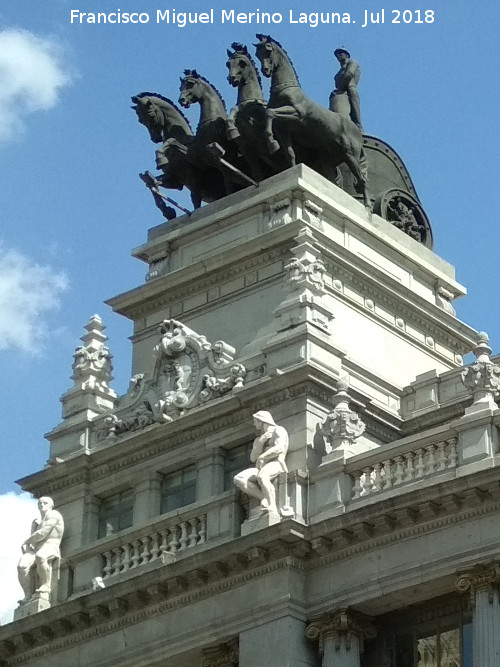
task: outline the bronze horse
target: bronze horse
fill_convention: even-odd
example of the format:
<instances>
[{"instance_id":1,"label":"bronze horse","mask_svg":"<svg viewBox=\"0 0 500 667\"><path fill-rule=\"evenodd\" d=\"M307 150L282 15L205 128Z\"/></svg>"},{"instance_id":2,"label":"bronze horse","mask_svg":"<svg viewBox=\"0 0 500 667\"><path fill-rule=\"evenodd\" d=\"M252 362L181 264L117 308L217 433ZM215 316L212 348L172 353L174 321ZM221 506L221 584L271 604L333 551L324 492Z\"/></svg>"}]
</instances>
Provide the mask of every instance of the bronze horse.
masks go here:
<instances>
[{"instance_id":1,"label":"bronze horse","mask_svg":"<svg viewBox=\"0 0 500 667\"><path fill-rule=\"evenodd\" d=\"M151 140L155 143L163 142L156 154L157 167L163 171L163 175L157 179L162 188L181 190L185 186L191 191L191 198L194 208L199 208L202 201L210 202L223 197L226 193L223 180L216 169L207 170L186 157L191 147L195 144L195 138L188 121L184 115L171 100L156 93L141 93L131 98L140 123L148 129Z\"/></svg>"},{"instance_id":2,"label":"bronze horse","mask_svg":"<svg viewBox=\"0 0 500 667\"><path fill-rule=\"evenodd\" d=\"M225 194L229 194L248 184L248 180L243 180L238 176L237 171L241 171L244 175L249 171L247 162L242 160L237 145L227 136L228 119L225 104L218 90L206 79L195 70L185 70L185 76L181 80L179 103L186 108L197 102L200 106L200 116L194 143L189 148L187 155L188 160L205 168L217 170L222 178L225 190ZM235 168L233 171L228 164Z\"/></svg>"},{"instance_id":3,"label":"bronze horse","mask_svg":"<svg viewBox=\"0 0 500 667\"><path fill-rule=\"evenodd\" d=\"M367 188L366 161L363 150L363 139L361 131L349 118L322 107L305 95L300 86L296 72L287 54L278 42L269 36L257 34L256 54L261 63L262 74L271 79L271 88L267 111L266 137L270 152L280 149L284 151L289 167L299 162L303 162L334 182L339 182L339 165L345 162L353 174L356 181L356 188L363 196L365 206L370 209L370 201Z\"/></svg>"},{"instance_id":4,"label":"bronze horse","mask_svg":"<svg viewBox=\"0 0 500 667\"><path fill-rule=\"evenodd\" d=\"M241 152L248 162L252 177L258 182L287 168L282 151L270 156L266 140L267 115L266 110L267 103L263 95L260 76L256 65L245 45L236 42L231 45L232 51L227 50L228 58L226 65L228 69L228 82L238 89L237 104L231 111L228 118L228 133L230 137L234 138Z\"/></svg>"}]
</instances>

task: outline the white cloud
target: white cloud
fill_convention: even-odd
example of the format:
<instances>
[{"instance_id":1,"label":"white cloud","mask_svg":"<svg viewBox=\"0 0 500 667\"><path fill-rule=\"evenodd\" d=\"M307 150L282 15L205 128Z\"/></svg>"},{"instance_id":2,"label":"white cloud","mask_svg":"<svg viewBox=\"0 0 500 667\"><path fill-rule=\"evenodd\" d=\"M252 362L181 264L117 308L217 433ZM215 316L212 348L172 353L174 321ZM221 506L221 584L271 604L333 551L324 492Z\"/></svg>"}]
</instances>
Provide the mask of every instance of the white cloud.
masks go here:
<instances>
[{"instance_id":1,"label":"white cloud","mask_svg":"<svg viewBox=\"0 0 500 667\"><path fill-rule=\"evenodd\" d=\"M37 507L37 501L27 493L17 494L11 492L0 496L0 533L2 537L0 545L0 589L2 593L0 597L0 623L3 625L11 621L13 611L17 606L18 600L24 596L17 577L17 564L21 556L21 544L29 536L33 519L38 518L39 514Z\"/></svg>"},{"instance_id":2,"label":"white cloud","mask_svg":"<svg viewBox=\"0 0 500 667\"><path fill-rule=\"evenodd\" d=\"M0 141L11 139L24 130L23 118L33 112L52 108L57 102L61 88L71 81L71 74L66 63L61 49L57 42L51 39L39 37L29 31L17 29L0 29Z\"/></svg>"},{"instance_id":3,"label":"white cloud","mask_svg":"<svg viewBox=\"0 0 500 667\"><path fill-rule=\"evenodd\" d=\"M47 327L42 318L49 311L59 307L61 294L67 287L67 280L64 273L56 271L50 266L41 266L14 250L7 250L0 245L0 349L16 348L36 356L44 346L46 339Z\"/></svg>"}]
</instances>

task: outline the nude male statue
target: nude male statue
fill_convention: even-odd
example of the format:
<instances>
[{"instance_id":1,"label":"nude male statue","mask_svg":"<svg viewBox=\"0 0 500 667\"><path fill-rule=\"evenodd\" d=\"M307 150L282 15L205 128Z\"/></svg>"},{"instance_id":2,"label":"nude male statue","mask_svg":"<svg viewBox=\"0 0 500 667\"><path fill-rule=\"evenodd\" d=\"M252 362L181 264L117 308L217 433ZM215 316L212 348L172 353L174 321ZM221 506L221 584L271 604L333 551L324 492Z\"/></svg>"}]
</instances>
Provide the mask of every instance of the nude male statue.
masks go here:
<instances>
[{"instance_id":1,"label":"nude male statue","mask_svg":"<svg viewBox=\"0 0 500 667\"><path fill-rule=\"evenodd\" d=\"M276 494L273 481L281 472L287 472L285 460L289 442L287 431L275 423L270 413L266 411L259 411L253 415L254 425L260 433L255 439L250 455L250 459L254 466L239 473L234 477L234 482L237 487L247 494L260 500L260 509L264 512L279 514L276 504Z\"/></svg>"},{"instance_id":2,"label":"nude male statue","mask_svg":"<svg viewBox=\"0 0 500 667\"><path fill-rule=\"evenodd\" d=\"M330 96L330 110L348 115L357 126L362 130L360 104L359 95L357 89L357 85L359 81L361 72L359 64L351 58L350 53L345 49L341 47L334 50L334 55L341 65L340 69L336 74L334 78L335 89ZM349 109L346 109L345 98L347 97L348 104Z\"/></svg>"},{"instance_id":3,"label":"nude male statue","mask_svg":"<svg viewBox=\"0 0 500 667\"><path fill-rule=\"evenodd\" d=\"M21 547L23 554L18 564L18 577L25 596L21 603L27 602L35 593L50 593L50 582L52 561L60 556L60 544L64 530L64 523L62 515L57 511L53 509L54 505L53 500L48 497L41 497L38 502L38 506L41 517L40 521L33 521L31 534L23 543Z\"/></svg>"}]
</instances>

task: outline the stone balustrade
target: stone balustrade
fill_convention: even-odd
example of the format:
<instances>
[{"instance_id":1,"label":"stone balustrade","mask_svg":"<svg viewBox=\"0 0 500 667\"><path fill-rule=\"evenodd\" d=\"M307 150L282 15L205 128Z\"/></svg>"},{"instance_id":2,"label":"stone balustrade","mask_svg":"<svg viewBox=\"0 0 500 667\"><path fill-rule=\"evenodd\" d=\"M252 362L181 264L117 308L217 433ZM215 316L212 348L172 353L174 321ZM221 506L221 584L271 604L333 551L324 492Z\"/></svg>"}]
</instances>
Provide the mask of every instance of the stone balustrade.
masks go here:
<instances>
[{"instance_id":1,"label":"stone balustrade","mask_svg":"<svg viewBox=\"0 0 500 667\"><path fill-rule=\"evenodd\" d=\"M103 580L108 579L158 560L165 559L164 554L169 554L175 557L177 553L197 546L206 542L206 536L207 518L205 513L177 523L167 520L164 525L158 526L153 530L142 535L128 536L126 541L121 541L102 552L104 565L103 570Z\"/></svg>"},{"instance_id":2,"label":"stone balustrade","mask_svg":"<svg viewBox=\"0 0 500 667\"><path fill-rule=\"evenodd\" d=\"M372 451L369 456L364 456L362 462L358 460L347 465L347 470L353 479L352 500L363 498L397 487L424 479L442 474L458 466L457 441L456 437L405 451L400 448L392 452L385 449Z\"/></svg>"}]
</instances>

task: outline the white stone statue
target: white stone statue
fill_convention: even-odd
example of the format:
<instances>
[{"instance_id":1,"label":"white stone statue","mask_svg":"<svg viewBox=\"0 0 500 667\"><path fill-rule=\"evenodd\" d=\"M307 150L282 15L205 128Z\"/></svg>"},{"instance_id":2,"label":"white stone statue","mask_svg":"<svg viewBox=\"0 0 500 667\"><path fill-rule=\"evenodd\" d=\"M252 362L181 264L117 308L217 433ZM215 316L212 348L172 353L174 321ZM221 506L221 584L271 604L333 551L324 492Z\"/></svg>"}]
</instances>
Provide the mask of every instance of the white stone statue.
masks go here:
<instances>
[{"instance_id":1,"label":"white stone statue","mask_svg":"<svg viewBox=\"0 0 500 667\"><path fill-rule=\"evenodd\" d=\"M264 512L278 514L276 503L276 492L272 481L282 472L288 472L285 460L288 448L289 440L287 430L275 423L270 413L266 411L259 411L253 415L254 425L260 433L255 439L250 455L250 459L254 466L239 473L234 477L234 484L245 493L260 500L260 509Z\"/></svg>"},{"instance_id":2,"label":"white stone statue","mask_svg":"<svg viewBox=\"0 0 500 667\"><path fill-rule=\"evenodd\" d=\"M41 517L40 521L33 521L31 534L24 542L21 547L23 554L18 564L18 577L25 596L20 604L28 602L35 593L45 595L48 600L50 595L52 566L53 560L60 557L60 544L64 530L64 523L62 515L57 511L53 509L54 505L53 500L48 497L41 497L38 502L38 506Z\"/></svg>"}]
</instances>

